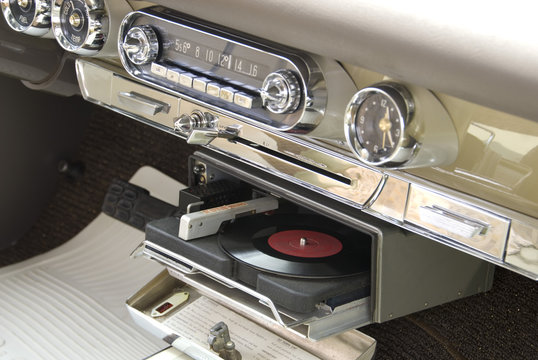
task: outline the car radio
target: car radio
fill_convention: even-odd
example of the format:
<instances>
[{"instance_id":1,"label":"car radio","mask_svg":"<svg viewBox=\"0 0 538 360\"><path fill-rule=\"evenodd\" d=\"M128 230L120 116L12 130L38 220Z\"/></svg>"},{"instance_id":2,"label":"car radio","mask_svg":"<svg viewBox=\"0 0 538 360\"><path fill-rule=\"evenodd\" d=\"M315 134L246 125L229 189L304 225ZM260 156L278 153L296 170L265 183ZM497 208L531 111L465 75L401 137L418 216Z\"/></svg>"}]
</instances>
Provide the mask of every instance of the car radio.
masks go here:
<instances>
[{"instance_id":1,"label":"car radio","mask_svg":"<svg viewBox=\"0 0 538 360\"><path fill-rule=\"evenodd\" d=\"M355 91L355 86L340 65L335 62L274 45L269 45L219 30L163 7L155 7L131 13L123 21L120 30L118 49L124 67L135 78L175 93L190 97L241 116L244 120L269 129L329 138L343 138L342 124L335 116Z\"/></svg>"}]
</instances>

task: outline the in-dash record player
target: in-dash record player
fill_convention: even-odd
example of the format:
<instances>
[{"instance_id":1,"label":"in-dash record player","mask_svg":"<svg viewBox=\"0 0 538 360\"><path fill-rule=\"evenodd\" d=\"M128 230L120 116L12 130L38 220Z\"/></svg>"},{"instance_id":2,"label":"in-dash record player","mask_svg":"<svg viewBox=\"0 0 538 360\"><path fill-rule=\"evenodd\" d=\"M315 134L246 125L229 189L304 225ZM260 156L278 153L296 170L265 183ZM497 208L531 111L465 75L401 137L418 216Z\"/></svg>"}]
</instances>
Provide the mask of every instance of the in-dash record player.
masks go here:
<instances>
[{"instance_id":1,"label":"in-dash record player","mask_svg":"<svg viewBox=\"0 0 538 360\"><path fill-rule=\"evenodd\" d=\"M261 326L315 358L331 358L336 354L342 359L370 359L375 348L375 341L355 329L367 324L385 321L444 302L448 298L469 295L491 286L491 266L480 260L359 213L353 208L217 153L203 149L190 158L190 186L179 193L179 207L169 205L156 216L148 216L159 206L146 204L143 196L129 196L136 200L129 215L118 214L121 208L105 204L103 211L146 230L145 241L133 252L133 256L149 258L163 265L166 271L127 300L129 310L137 323L162 339L172 334L204 347L209 327L221 321L228 327L237 351L253 356L260 348L245 341L242 331L246 328ZM131 220L141 217L146 220L140 223ZM122 197L115 188L111 187L116 197Z\"/></svg>"}]
</instances>

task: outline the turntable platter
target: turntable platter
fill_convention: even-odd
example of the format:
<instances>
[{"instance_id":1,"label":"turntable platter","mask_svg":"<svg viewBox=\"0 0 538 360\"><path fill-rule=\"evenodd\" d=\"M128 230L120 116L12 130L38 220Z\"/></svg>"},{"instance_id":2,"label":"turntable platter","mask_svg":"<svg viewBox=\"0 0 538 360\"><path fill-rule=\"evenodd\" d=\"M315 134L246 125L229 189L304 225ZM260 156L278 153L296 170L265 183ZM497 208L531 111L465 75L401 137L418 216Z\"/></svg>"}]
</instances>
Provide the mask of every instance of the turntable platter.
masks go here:
<instances>
[{"instance_id":1,"label":"turntable platter","mask_svg":"<svg viewBox=\"0 0 538 360\"><path fill-rule=\"evenodd\" d=\"M370 264L370 235L349 228L321 216L308 214L288 214L266 215L261 214L248 217L240 218L225 227L218 237L220 247L233 258L252 267L262 271L289 276L305 278L330 278L354 275L369 270Z\"/></svg>"}]
</instances>

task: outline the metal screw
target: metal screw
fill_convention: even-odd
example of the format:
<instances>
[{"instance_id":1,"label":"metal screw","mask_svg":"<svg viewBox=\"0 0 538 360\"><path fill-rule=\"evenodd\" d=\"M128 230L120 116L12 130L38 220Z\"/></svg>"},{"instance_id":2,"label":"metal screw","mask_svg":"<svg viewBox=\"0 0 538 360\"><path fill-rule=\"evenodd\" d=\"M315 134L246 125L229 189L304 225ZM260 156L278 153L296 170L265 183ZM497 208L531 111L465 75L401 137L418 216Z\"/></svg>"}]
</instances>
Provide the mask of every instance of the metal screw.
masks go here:
<instances>
[{"instance_id":1,"label":"metal screw","mask_svg":"<svg viewBox=\"0 0 538 360\"><path fill-rule=\"evenodd\" d=\"M205 172L206 170L204 165L202 164L198 164L194 166L193 171L194 174L199 175Z\"/></svg>"}]
</instances>

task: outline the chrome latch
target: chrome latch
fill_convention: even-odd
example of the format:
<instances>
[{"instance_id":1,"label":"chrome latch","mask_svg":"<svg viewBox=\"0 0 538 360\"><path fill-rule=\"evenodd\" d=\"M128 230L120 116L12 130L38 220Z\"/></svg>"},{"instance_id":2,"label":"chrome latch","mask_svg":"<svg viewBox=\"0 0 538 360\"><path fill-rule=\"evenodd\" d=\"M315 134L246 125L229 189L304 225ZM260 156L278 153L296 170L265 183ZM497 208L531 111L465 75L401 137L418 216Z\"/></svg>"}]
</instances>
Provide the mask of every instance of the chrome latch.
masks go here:
<instances>
[{"instance_id":1,"label":"chrome latch","mask_svg":"<svg viewBox=\"0 0 538 360\"><path fill-rule=\"evenodd\" d=\"M238 137L240 129L240 126L227 126L224 130L220 130L213 128L196 128L192 130L189 134L187 138L187 143L197 145L207 145L211 142L216 138L223 138L232 140Z\"/></svg>"},{"instance_id":2,"label":"chrome latch","mask_svg":"<svg viewBox=\"0 0 538 360\"><path fill-rule=\"evenodd\" d=\"M190 114L183 114L178 118L174 122L174 131L181 133L186 134L190 133L193 129L198 128L216 128L218 121L218 117L208 112L203 112L199 110L195 110Z\"/></svg>"},{"instance_id":3,"label":"chrome latch","mask_svg":"<svg viewBox=\"0 0 538 360\"><path fill-rule=\"evenodd\" d=\"M239 136L241 125L231 125L222 130L217 129L218 121L218 117L208 112L202 112L198 110L194 110L190 115L186 114L181 115L174 123L174 131L184 135L187 137L187 143L197 145L207 145L217 138L233 139Z\"/></svg>"}]
</instances>

